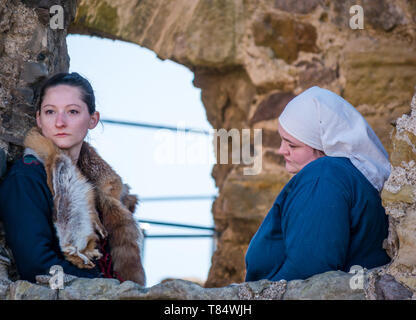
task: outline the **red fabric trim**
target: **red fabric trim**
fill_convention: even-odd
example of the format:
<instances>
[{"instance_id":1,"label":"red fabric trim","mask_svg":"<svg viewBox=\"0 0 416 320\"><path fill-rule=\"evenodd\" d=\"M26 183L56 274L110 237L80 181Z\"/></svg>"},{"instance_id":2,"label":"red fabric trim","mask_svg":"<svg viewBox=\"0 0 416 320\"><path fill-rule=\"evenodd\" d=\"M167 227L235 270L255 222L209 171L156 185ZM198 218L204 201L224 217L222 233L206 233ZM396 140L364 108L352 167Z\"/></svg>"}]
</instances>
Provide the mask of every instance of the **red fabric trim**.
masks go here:
<instances>
[{"instance_id":1,"label":"red fabric trim","mask_svg":"<svg viewBox=\"0 0 416 320\"><path fill-rule=\"evenodd\" d=\"M101 252L103 256L98 260L98 265L102 274L104 278L113 278L117 279L121 282L125 281L119 276L117 272L113 271L112 270L112 258L110 254L110 253L105 251L105 247L107 243L107 239L102 239L99 244L100 248L100 252Z\"/></svg>"}]
</instances>

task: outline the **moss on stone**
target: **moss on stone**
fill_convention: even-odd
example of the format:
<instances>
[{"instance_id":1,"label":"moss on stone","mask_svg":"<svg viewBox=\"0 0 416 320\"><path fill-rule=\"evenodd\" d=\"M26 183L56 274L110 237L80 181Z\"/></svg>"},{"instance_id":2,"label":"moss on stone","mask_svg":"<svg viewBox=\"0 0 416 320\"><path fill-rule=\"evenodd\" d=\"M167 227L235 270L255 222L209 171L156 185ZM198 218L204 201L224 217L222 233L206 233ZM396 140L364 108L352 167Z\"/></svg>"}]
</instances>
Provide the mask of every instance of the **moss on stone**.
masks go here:
<instances>
[{"instance_id":1,"label":"moss on stone","mask_svg":"<svg viewBox=\"0 0 416 320\"><path fill-rule=\"evenodd\" d=\"M74 24L79 24L83 25L87 23L88 21L88 6L83 4L79 4L77 8L76 16L74 22Z\"/></svg>"},{"instance_id":2,"label":"moss on stone","mask_svg":"<svg viewBox=\"0 0 416 320\"><path fill-rule=\"evenodd\" d=\"M117 33L119 21L118 15L117 8L111 6L104 2L103 2L96 8L96 14L95 19L91 21L91 27L101 30L107 33L116 35Z\"/></svg>"}]
</instances>

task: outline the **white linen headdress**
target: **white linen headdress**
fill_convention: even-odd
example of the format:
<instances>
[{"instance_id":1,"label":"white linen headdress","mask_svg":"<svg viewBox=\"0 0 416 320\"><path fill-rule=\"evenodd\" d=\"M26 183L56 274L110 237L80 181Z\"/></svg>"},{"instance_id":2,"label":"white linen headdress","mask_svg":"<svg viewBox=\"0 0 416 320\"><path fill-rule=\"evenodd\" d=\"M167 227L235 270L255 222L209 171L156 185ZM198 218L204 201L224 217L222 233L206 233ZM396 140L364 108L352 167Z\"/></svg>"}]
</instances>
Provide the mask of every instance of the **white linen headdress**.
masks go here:
<instances>
[{"instance_id":1,"label":"white linen headdress","mask_svg":"<svg viewBox=\"0 0 416 320\"><path fill-rule=\"evenodd\" d=\"M361 114L348 102L338 95L326 89L315 86L297 96L288 103L278 119L282 128L295 138L315 149L323 151L327 156L342 157L348 157L353 164L371 183L379 192L390 175L391 168L387 153L378 137Z\"/></svg>"}]
</instances>

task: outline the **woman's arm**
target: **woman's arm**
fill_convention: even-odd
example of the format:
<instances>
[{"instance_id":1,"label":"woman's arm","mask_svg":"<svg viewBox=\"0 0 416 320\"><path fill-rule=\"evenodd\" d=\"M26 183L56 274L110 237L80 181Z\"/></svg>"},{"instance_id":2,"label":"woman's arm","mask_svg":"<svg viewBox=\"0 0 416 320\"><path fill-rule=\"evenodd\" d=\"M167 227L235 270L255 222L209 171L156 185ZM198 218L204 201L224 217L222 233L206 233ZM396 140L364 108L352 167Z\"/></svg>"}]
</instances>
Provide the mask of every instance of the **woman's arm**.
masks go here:
<instances>
[{"instance_id":1,"label":"woman's arm","mask_svg":"<svg viewBox=\"0 0 416 320\"><path fill-rule=\"evenodd\" d=\"M284 279L288 280L299 279L305 279L313 275L331 270L342 270L345 265L350 236L349 206L348 197L345 190L328 179L318 178L300 187L287 197L282 219L282 224L286 254L285 262L271 280L277 280Z\"/></svg>"},{"instance_id":2,"label":"woman's arm","mask_svg":"<svg viewBox=\"0 0 416 320\"><path fill-rule=\"evenodd\" d=\"M79 269L58 255L59 251L58 239L56 237L54 228L51 219L52 213L50 203L48 199L48 190L46 185L39 179L35 176L30 176L20 173L16 173L7 177L0 187L0 215L3 221L6 235L6 242L11 249L16 263L17 269L21 279L35 282L35 275L48 274L52 265L61 265L65 273L74 275L80 277L92 278L99 277L99 272L95 269Z\"/></svg>"}]
</instances>

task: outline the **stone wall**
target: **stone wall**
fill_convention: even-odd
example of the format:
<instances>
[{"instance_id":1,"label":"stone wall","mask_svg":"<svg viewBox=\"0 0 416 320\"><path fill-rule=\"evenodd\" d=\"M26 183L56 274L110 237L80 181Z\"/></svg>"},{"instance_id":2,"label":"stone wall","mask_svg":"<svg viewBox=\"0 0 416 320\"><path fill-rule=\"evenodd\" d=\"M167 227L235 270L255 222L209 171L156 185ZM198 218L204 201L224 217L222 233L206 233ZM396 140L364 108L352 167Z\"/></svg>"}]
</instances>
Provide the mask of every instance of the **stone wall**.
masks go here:
<instances>
[{"instance_id":1,"label":"stone wall","mask_svg":"<svg viewBox=\"0 0 416 320\"><path fill-rule=\"evenodd\" d=\"M80 1L75 22L69 32L99 35L136 43L152 50L162 59L170 59L189 67L195 74L194 85L202 89L202 98L209 121L214 128L262 128L263 132L262 172L256 176L244 176L240 165L216 165L212 174L220 191L212 208L216 226L220 234L217 249L212 260L207 286L221 286L244 280L244 256L249 242L279 191L290 177L282 168L283 160L276 152L280 142L276 132L278 116L289 99L311 86L316 85L330 89L346 98L362 113L378 135L389 153L394 149L390 139L391 123L408 110L416 81L415 5L406 0L328 1L321 0L305 1L273 0L153 1L93 1ZM355 4L362 4L364 11L364 30L352 30L349 26L350 15L349 8Z\"/></svg>"},{"instance_id":2,"label":"stone wall","mask_svg":"<svg viewBox=\"0 0 416 320\"><path fill-rule=\"evenodd\" d=\"M385 275L383 269L374 269L369 271L364 271L358 280L354 279L355 275L339 271L332 271L316 275L306 280L299 280L272 282L265 280L243 283L234 283L224 287L216 288L204 288L195 283L179 279L166 281L149 288L144 288L133 282L127 280L121 284L116 279L88 279L73 277L68 277L64 282L63 289L51 289L49 285L50 276L38 276L36 284L25 281L15 281L2 291L0 286L0 299L15 300L366 300L407 300L416 298L412 292L397 282L390 275Z\"/></svg>"},{"instance_id":3,"label":"stone wall","mask_svg":"<svg viewBox=\"0 0 416 320\"><path fill-rule=\"evenodd\" d=\"M35 124L35 118L34 99L39 82L45 77L56 72L67 71L69 67L69 58L67 52L66 42L67 28L75 16L76 6L76 1L28 1L0 0L0 125L0 147L7 155L7 160L13 160L21 149L23 136L29 127ZM49 8L54 4L65 3L65 29L52 30L49 26Z\"/></svg>"},{"instance_id":4,"label":"stone wall","mask_svg":"<svg viewBox=\"0 0 416 320\"><path fill-rule=\"evenodd\" d=\"M394 128L391 133L391 138L393 150L390 155L390 159L392 167L392 171L389 178L386 182L382 194L383 204L389 217L390 224L388 237L385 241L384 245L393 260L388 269L389 274L393 275L396 279L410 288L415 291L416 289L416 161L415 155L416 151L416 93L412 100L410 114L403 114L394 124Z\"/></svg>"},{"instance_id":5,"label":"stone wall","mask_svg":"<svg viewBox=\"0 0 416 320\"><path fill-rule=\"evenodd\" d=\"M414 216L413 169L416 149L413 114L407 115L416 82L416 20L416 5L409 1L367 0L315 0L301 1L279 0L142 0L90 0L72 1L32 1L0 0L0 158L3 168L20 153L23 134L34 122L34 99L39 81L47 75L68 70L68 58L65 41L66 32L92 35L132 42L151 49L162 59L170 59L186 66L195 73L194 85L200 88L208 120L214 128L263 129L262 172L253 176L243 175L243 165L216 165L212 173L220 193L213 205L213 214L219 237L206 287L223 287L245 280L244 256L249 242L278 193L290 177L283 168L283 160L276 152L280 142L276 132L278 116L289 100L310 86L317 85L330 89L346 98L363 114L379 136L390 155L394 170L383 193L383 199L391 224L386 248L395 261L382 271L370 274L367 287L378 294L366 294L364 298L399 297L391 293L403 288L388 275L415 291ZM18 280L11 285L7 282L0 289L9 298L26 298L33 285ZM65 7L65 29L50 30L48 8L55 3ZM365 23L363 31L349 28L349 7L359 3L364 7ZM381 289L380 282L392 290ZM397 119L395 129L391 124ZM97 289L91 281L92 290ZM132 285L127 283L122 288Z\"/></svg>"},{"instance_id":6,"label":"stone wall","mask_svg":"<svg viewBox=\"0 0 416 320\"><path fill-rule=\"evenodd\" d=\"M74 18L76 11L76 0L65 1L61 0L47 1L32 1L0 0L0 172L2 176L12 161L16 159L22 152L23 138L28 129L35 124L35 100L39 84L44 78L57 72L68 71L69 67L69 60L66 43L67 28ZM4 233L0 220L0 274L8 273L10 278L14 280L18 278L10 251L5 245ZM50 18L49 9L54 4L64 5L64 28L52 30L49 25ZM3 288L0 282L0 293Z\"/></svg>"}]
</instances>

